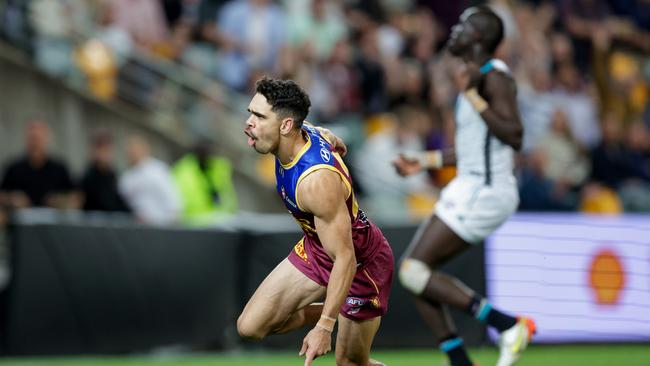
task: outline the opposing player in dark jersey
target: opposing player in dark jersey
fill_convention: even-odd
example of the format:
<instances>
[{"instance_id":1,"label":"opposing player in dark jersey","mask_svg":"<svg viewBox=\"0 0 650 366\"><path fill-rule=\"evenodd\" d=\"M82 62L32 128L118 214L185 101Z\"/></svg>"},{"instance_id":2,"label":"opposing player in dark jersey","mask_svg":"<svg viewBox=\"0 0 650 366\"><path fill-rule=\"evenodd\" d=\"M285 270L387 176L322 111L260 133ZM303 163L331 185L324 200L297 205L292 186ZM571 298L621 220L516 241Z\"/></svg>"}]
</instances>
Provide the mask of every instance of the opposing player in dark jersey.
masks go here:
<instances>
[{"instance_id":1,"label":"opposing player in dark jersey","mask_svg":"<svg viewBox=\"0 0 650 366\"><path fill-rule=\"evenodd\" d=\"M313 359L330 351L332 331L338 320L336 351L336 365L382 365L369 358L371 344L379 326L381 317L386 313L393 272L393 257L391 248L381 232L358 207L352 188L352 179L335 147L334 135L303 123L310 106L309 96L294 82L265 78L257 82L256 93L248 107L250 114L244 131L248 138L248 144L261 154L272 153L276 158L275 170L278 194L305 234L286 258L263 281L245 307L237 322L238 333L244 338L261 339L268 335L288 332L306 325L313 327L304 339L300 354L305 356L305 365L311 365Z\"/></svg>"}]
</instances>

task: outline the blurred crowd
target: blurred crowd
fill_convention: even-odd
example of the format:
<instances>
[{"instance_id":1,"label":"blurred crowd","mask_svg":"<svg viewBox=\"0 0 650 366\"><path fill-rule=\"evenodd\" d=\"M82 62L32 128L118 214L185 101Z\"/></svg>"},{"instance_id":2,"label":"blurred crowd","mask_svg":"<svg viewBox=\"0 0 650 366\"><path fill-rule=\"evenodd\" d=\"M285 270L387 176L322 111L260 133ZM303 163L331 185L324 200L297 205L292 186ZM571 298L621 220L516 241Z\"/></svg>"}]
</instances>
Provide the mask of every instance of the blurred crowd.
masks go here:
<instances>
[{"instance_id":1,"label":"blurred crowd","mask_svg":"<svg viewBox=\"0 0 650 366\"><path fill-rule=\"evenodd\" d=\"M80 209L93 212L122 213L143 224L164 225L183 223L191 225L208 225L236 212L238 208L237 198L232 181L232 168L229 161L213 155L210 141L200 141L192 151L183 156L171 167L152 156L148 142L143 136L135 135L129 137L125 147L130 167L120 174L114 167L115 144L109 130L97 129L89 139L90 156L86 169L78 179L72 177L66 164L50 153L51 132L49 125L41 118L33 118L25 126L25 151L19 156L7 161L0 182L0 227L9 220L10 214L16 210L29 208Z\"/></svg>"},{"instance_id":2,"label":"blurred crowd","mask_svg":"<svg viewBox=\"0 0 650 366\"><path fill-rule=\"evenodd\" d=\"M351 145L347 159L359 190L373 210L414 212L423 206L430 211L430 197L455 174L451 168L405 179L398 178L389 163L398 151L453 147L455 97L466 81L462 64L443 50L449 31L464 8L484 1L382 0L44 0L6 0L2 10L2 37L31 53L39 68L59 76L76 68L95 78L95 89L110 88L110 76L129 65L129 56L142 54L183 64L237 92L250 93L255 80L266 74L298 81L312 98L311 122L328 125ZM517 158L522 210L547 211L627 212L650 211L650 0L489 0L489 4L505 22L505 39L496 54L510 66L518 84L519 105L525 127L524 148ZM127 172L120 182L124 199L140 188ZM97 74L97 60L112 60L107 72ZM83 48L78 47L80 35L85 41ZM29 197L33 204L44 197Z\"/></svg>"}]
</instances>

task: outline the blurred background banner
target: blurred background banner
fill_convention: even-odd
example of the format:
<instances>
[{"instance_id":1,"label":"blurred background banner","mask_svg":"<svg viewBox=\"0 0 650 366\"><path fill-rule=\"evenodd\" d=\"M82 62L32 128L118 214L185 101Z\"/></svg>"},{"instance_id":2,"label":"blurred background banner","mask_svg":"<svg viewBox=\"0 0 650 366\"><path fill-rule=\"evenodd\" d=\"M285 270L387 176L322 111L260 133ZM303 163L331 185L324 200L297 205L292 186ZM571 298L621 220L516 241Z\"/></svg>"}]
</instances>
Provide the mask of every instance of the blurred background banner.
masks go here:
<instances>
[{"instance_id":1,"label":"blurred background banner","mask_svg":"<svg viewBox=\"0 0 650 366\"><path fill-rule=\"evenodd\" d=\"M550 343L579 342L650 342L650 216L635 216L607 217L560 214L520 214L511 219L486 242L486 265L487 293L492 302L497 306L533 316L539 325L536 341Z\"/></svg>"}]
</instances>

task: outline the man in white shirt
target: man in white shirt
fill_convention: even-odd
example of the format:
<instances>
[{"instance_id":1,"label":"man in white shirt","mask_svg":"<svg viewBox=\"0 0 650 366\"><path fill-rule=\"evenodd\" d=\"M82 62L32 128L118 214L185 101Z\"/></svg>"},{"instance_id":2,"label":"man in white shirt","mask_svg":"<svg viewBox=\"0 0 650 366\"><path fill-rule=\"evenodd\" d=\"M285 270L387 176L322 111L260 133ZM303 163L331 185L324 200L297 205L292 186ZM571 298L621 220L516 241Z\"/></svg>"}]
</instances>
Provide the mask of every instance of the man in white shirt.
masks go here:
<instances>
[{"instance_id":1,"label":"man in white shirt","mask_svg":"<svg viewBox=\"0 0 650 366\"><path fill-rule=\"evenodd\" d=\"M142 137L133 136L128 140L127 153L131 168L122 175L119 182L119 191L132 209L137 219L146 224L163 225L175 223L179 217L181 209L181 203L179 195L175 188L169 168L164 162L151 157L149 145Z\"/></svg>"}]
</instances>

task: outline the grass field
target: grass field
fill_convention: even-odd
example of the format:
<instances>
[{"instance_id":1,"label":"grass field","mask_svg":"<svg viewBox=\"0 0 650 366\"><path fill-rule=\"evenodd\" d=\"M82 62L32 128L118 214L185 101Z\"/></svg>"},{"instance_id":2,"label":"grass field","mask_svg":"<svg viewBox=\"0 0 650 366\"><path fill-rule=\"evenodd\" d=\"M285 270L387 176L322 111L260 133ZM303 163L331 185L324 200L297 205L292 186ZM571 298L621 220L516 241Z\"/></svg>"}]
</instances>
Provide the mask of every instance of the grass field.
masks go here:
<instances>
[{"instance_id":1,"label":"grass field","mask_svg":"<svg viewBox=\"0 0 650 366\"><path fill-rule=\"evenodd\" d=\"M10 358L0 359L0 365L5 366L165 366L171 365L178 366L302 366L304 361L295 354L283 353L257 353L184 355L168 356L98 357L68 358ZM650 366L650 345L600 345L598 346L534 346L527 351L518 366L630 366ZM446 365L445 360L439 352L422 350L406 351L380 351L373 353L373 357L384 362L389 366L409 366ZM471 352L477 362L484 366L495 364L497 355L495 349L475 349ZM334 358L330 355L316 360L315 365L334 365Z\"/></svg>"}]
</instances>

